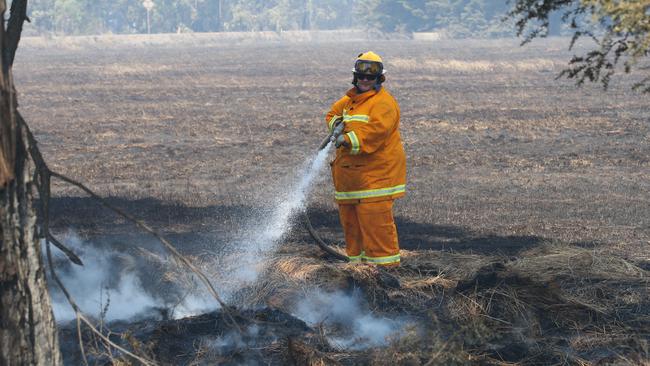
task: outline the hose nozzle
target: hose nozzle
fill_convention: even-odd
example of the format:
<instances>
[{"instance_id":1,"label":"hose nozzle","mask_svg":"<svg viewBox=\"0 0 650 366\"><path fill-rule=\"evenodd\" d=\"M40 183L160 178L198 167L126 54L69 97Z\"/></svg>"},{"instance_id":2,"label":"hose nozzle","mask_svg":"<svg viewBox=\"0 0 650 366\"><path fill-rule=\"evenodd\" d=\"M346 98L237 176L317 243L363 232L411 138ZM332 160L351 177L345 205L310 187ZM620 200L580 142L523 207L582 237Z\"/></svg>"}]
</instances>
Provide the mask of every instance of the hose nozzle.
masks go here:
<instances>
[{"instance_id":1,"label":"hose nozzle","mask_svg":"<svg viewBox=\"0 0 650 366\"><path fill-rule=\"evenodd\" d=\"M321 150L325 148L329 143L334 143L339 136L343 133L345 126L345 125L342 121L335 124L335 125L331 133L324 139L319 148L319 150Z\"/></svg>"}]
</instances>

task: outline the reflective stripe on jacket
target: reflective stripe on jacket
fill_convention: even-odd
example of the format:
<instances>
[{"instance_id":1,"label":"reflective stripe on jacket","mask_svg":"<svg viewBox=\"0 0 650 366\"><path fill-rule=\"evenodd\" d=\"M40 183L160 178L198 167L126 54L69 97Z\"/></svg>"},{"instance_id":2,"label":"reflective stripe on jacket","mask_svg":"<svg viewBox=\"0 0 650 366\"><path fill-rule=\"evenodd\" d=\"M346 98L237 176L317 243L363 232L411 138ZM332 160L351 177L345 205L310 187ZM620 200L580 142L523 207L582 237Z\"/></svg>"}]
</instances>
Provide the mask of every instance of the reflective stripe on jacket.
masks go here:
<instances>
[{"instance_id":1,"label":"reflective stripe on jacket","mask_svg":"<svg viewBox=\"0 0 650 366\"><path fill-rule=\"evenodd\" d=\"M350 147L337 149L335 160L331 163L335 190L335 198L340 203L367 202L398 198L405 194L406 176L406 160L399 131L400 115L399 106L391 94L382 87L379 91L373 90L358 95L355 87L350 89L343 98L334 103L326 116L326 122L331 132L335 119L342 117L345 124L344 136Z\"/></svg>"}]
</instances>

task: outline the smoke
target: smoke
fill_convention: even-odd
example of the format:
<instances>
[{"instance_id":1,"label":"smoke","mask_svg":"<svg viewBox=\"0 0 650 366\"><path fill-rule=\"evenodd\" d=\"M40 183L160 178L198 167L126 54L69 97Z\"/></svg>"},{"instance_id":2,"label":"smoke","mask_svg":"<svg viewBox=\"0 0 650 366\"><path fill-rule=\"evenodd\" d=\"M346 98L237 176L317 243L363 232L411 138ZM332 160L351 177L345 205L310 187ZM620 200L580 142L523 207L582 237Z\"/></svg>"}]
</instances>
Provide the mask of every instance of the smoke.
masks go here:
<instances>
[{"instance_id":1,"label":"smoke","mask_svg":"<svg viewBox=\"0 0 650 366\"><path fill-rule=\"evenodd\" d=\"M182 301L175 305L171 317L175 319L179 319L209 312L218 309L219 305L214 298L204 290L200 291L194 291L183 298Z\"/></svg>"},{"instance_id":2,"label":"smoke","mask_svg":"<svg viewBox=\"0 0 650 366\"><path fill-rule=\"evenodd\" d=\"M217 338L209 337L203 338L198 345L200 357L197 357L192 364L210 365L227 364L246 366L257 366L262 364L261 354L258 350L261 345L265 345L276 342L277 338L272 335L269 339L269 334L257 325L254 324L244 328L242 332L232 330Z\"/></svg>"},{"instance_id":3,"label":"smoke","mask_svg":"<svg viewBox=\"0 0 650 366\"><path fill-rule=\"evenodd\" d=\"M85 266L69 265L64 265L66 258L63 253L53 247L52 251L58 276L76 303L83 312L92 316L101 317L107 320L129 319L146 312L150 312L153 307L160 306L161 302L143 289L135 267L135 263L130 256L110 250L97 249L85 243L74 233L66 233L64 241L67 246L80 255ZM50 284L54 314L57 321L66 321L74 318L74 312L61 291L49 278Z\"/></svg>"},{"instance_id":4,"label":"smoke","mask_svg":"<svg viewBox=\"0 0 650 366\"><path fill-rule=\"evenodd\" d=\"M76 233L69 231L62 236L67 246L79 255L85 265L79 266L69 263L66 256L56 248L52 248L53 261L58 276L79 308L86 314L109 321L118 320L130 320L141 317L163 317L180 318L218 309L218 303L204 291L197 289L187 289L181 284L166 284L165 288L160 288L160 282L166 271L178 271L177 266L162 255L156 266L123 250L119 251L111 246L99 248L88 242L81 240ZM75 318L74 311L62 292L52 279L48 278L54 314L58 322L66 321Z\"/></svg>"},{"instance_id":5,"label":"smoke","mask_svg":"<svg viewBox=\"0 0 650 366\"><path fill-rule=\"evenodd\" d=\"M357 350L366 348L386 345L390 339L400 336L407 324L406 320L384 318L376 316L362 305L361 295L356 291L349 295L339 291L330 293L314 290L307 294L303 300L299 302L293 315L301 319L311 326L324 325L330 334L326 336L330 342L341 349Z\"/></svg>"},{"instance_id":6,"label":"smoke","mask_svg":"<svg viewBox=\"0 0 650 366\"><path fill-rule=\"evenodd\" d=\"M219 338L211 340L205 340L204 345L213 352L217 354L227 354L232 353L238 350L247 350L257 345L257 339L259 335L260 329L257 325L252 325L244 329L243 334L238 331L232 331Z\"/></svg>"}]
</instances>

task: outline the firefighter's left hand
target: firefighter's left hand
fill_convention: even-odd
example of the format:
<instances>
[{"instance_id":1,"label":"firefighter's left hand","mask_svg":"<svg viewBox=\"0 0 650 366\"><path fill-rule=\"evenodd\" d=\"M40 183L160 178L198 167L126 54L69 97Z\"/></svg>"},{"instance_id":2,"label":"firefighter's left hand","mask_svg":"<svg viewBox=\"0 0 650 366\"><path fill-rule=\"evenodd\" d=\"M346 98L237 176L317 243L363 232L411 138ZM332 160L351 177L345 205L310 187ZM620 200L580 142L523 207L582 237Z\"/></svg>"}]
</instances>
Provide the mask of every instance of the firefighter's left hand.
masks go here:
<instances>
[{"instance_id":1,"label":"firefighter's left hand","mask_svg":"<svg viewBox=\"0 0 650 366\"><path fill-rule=\"evenodd\" d=\"M349 143L346 141L345 136L346 135L339 135L336 139L335 144L336 148L340 148L341 146L345 147L349 147Z\"/></svg>"}]
</instances>

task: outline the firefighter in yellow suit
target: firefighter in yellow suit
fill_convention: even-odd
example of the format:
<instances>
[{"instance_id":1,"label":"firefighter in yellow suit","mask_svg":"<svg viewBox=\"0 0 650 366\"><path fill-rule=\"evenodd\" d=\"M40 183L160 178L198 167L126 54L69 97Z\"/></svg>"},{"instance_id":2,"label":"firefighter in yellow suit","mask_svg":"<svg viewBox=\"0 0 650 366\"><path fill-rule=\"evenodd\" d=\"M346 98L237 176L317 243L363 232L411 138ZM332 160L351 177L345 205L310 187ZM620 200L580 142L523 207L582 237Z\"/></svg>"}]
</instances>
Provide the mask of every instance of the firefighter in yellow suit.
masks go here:
<instances>
[{"instance_id":1,"label":"firefighter in yellow suit","mask_svg":"<svg viewBox=\"0 0 650 366\"><path fill-rule=\"evenodd\" d=\"M366 52L358 55L353 72L353 87L340 99L334 103L325 118L331 132L339 123L344 123L344 131L336 140L336 157L331 164L336 200L339 206L340 219L345 235L347 256L351 262L366 262L384 266L398 266L400 262L398 238L393 216L393 203L395 199L405 195L406 175L406 159L399 132L400 110L396 99L381 85L385 80L382 58L373 52Z\"/></svg>"}]
</instances>

